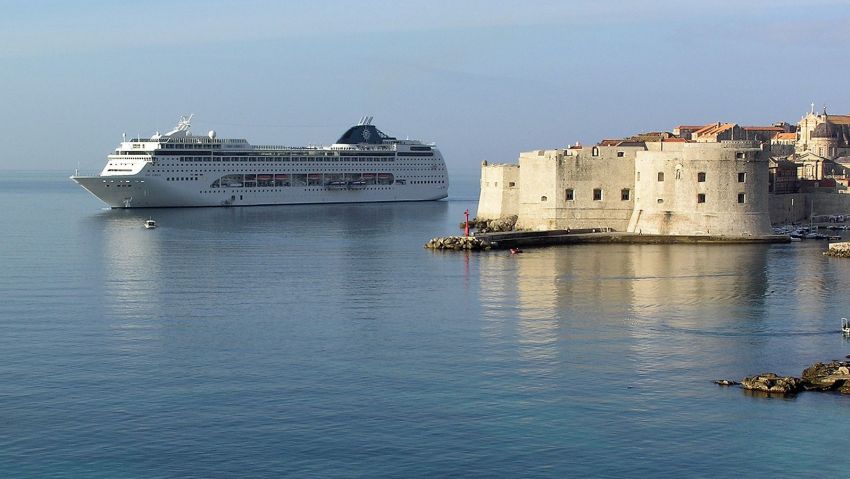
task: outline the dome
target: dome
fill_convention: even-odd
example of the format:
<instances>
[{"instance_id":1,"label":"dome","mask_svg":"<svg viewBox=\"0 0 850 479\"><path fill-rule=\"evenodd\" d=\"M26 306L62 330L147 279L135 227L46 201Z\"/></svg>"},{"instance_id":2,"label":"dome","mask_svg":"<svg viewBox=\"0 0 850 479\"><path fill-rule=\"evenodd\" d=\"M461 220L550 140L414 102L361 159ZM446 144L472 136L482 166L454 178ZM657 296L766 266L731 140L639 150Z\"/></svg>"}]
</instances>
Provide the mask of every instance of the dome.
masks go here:
<instances>
[{"instance_id":1,"label":"dome","mask_svg":"<svg viewBox=\"0 0 850 479\"><path fill-rule=\"evenodd\" d=\"M827 121L816 126L811 135L811 138L830 138L830 139L835 137L835 129L832 123Z\"/></svg>"}]
</instances>

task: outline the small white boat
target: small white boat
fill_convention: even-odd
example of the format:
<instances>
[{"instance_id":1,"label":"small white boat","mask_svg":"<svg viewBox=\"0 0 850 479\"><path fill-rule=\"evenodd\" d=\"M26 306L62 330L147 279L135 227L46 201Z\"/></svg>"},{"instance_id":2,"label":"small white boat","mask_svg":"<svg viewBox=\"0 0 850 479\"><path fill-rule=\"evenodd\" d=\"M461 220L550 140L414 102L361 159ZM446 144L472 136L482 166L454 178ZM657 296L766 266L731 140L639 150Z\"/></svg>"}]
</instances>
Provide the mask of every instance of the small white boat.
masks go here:
<instances>
[{"instance_id":1,"label":"small white boat","mask_svg":"<svg viewBox=\"0 0 850 479\"><path fill-rule=\"evenodd\" d=\"M850 324L848 324L848 319L846 318L842 318L842 333L845 335L850 335Z\"/></svg>"},{"instance_id":2,"label":"small white boat","mask_svg":"<svg viewBox=\"0 0 850 479\"><path fill-rule=\"evenodd\" d=\"M147 229L153 229L157 227L156 221L150 218L144 222L144 227Z\"/></svg>"}]
</instances>

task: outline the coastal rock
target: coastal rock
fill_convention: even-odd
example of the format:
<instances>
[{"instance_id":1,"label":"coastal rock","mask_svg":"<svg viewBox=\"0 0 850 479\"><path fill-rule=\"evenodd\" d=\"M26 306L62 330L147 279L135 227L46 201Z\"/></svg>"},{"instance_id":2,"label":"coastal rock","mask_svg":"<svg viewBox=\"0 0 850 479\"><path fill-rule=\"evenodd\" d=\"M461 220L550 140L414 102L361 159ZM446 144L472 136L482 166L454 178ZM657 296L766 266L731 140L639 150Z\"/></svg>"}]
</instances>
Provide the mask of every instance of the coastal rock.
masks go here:
<instances>
[{"instance_id":1,"label":"coastal rock","mask_svg":"<svg viewBox=\"0 0 850 479\"><path fill-rule=\"evenodd\" d=\"M720 379L712 381L716 384L722 386L730 386L739 385L740 383L736 381L727 379Z\"/></svg>"},{"instance_id":2,"label":"coastal rock","mask_svg":"<svg viewBox=\"0 0 850 479\"><path fill-rule=\"evenodd\" d=\"M447 237L438 237L430 240L423 247L435 250L450 250L459 251L464 250L473 251L488 250L492 248L489 242L472 236L467 237L459 236L451 236Z\"/></svg>"},{"instance_id":3,"label":"coastal rock","mask_svg":"<svg viewBox=\"0 0 850 479\"><path fill-rule=\"evenodd\" d=\"M808 390L829 391L833 391L838 390L845 394L850 394L850 362L844 361L832 361L828 363L823 363L819 362L805 369L802 373L802 379L804 387Z\"/></svg>"},{"instance_id":4,"label":"coastal rock","mask_svg":"<svg viewBox=\"0 0 850 479\"><path fill-rule=\"evenodd\" d=\"M829 244L829 249L822 254L829 256L843 258L850 258L850 242L842 242L836 243Z\"/></svg>"},{"instance_id":5,"label":"coastal rock","mask_svg":"<svg viewBox=\"0 0 850 479\"><path fill-rule=\"evenodd\" d=\"M741 382L742 388L749 390L760 391L769 393L784 394L792 394L796 393L802 389L802 383L801 379L794 377L790 377L780 376L774 373L764 373L758 375L746 377Z\"/></svg>"},{"instance_id":6,"label":"coastal rock","mask_svg":"<svg viewBox=\"0 0 850 479\"><path fill-rule=\"evenodd\" d=\"M508 232L514 230L518 217L516 214L511 216L494 219L484 219L474 218L468 222L470 228L475 230L480 233L495 232ZM467 225L464 221L459 225L462 229Z\"/></svg>"}]
</instances>

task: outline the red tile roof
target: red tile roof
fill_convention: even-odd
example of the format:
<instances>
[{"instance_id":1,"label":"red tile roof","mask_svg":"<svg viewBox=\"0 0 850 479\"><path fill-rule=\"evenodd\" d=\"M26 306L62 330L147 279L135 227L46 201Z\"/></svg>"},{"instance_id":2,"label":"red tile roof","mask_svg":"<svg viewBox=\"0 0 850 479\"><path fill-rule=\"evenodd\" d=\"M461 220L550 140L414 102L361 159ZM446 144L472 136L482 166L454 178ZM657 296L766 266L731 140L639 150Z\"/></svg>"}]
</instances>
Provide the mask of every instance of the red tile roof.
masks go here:
<instances>
[{"instance_id":1,"label":"red tile roof","mask_svg":"<svg viewBox=\"0 0 850 479\"><path fill-rule=\"evenodd\" d=\"M722 123L718 122L706 126L694 132L694 135L698 137L701 136L706 136L715 135L732 128L736 125L733 123Z\"/></svg>"}]
</instances>

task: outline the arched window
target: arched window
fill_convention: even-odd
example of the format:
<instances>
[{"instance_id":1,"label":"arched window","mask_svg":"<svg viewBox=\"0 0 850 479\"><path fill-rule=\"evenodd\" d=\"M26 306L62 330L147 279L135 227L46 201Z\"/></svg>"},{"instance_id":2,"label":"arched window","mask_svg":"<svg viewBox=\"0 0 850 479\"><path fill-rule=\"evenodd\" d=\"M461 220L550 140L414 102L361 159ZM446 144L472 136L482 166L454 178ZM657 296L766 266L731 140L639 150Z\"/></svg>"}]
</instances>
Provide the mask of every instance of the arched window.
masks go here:
<instances>
[{"instance_id":1,"label":"arched window","mask_svg":"<svg viewBox=\"0 0 850 479\"><path fill-rule=\"evenodd\" d=\"M540 201L542 202L546 202L548 200L547 196L541 196Z\"/></svg>"},{"instance_id":2,"label":"arched window","mask_svg":"<svg viewBox=\"0 0 850 479\"><path fill-rule=\"evenodd\" d=\"M599 156L599 151L598 147L595 147L595 145L592 149L592 156L594 157Z\"/></svg>"}]
</instances>

